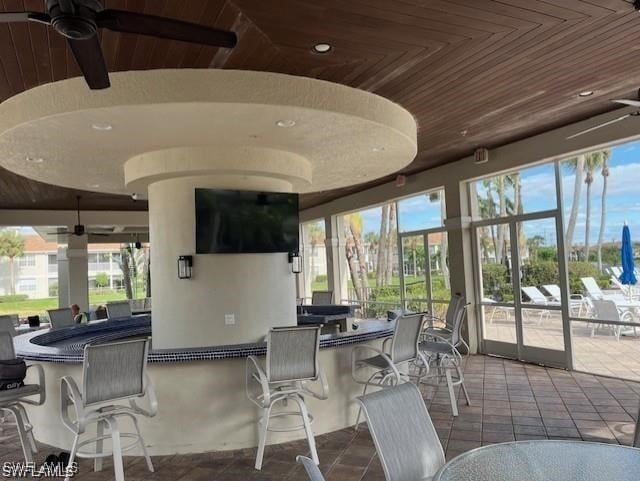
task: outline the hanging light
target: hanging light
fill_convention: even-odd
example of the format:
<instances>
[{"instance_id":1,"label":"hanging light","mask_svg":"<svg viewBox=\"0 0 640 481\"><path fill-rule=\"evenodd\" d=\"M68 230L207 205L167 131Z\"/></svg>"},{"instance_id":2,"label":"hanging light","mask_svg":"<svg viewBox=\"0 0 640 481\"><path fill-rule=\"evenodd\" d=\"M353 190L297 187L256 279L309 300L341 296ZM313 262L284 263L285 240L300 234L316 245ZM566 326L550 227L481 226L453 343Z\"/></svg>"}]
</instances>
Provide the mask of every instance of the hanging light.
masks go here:
<instances>
[{"instance_id":1,"label":"hanging light","mask_svg":"<svg viewBox=\"0 0 640 481\"><path fill-rule=\"evenodd\" d=\"M189 255L181 255L178 259L178 279L190 279L192 276L193 256Z\"/></svg>"}]
</instances>

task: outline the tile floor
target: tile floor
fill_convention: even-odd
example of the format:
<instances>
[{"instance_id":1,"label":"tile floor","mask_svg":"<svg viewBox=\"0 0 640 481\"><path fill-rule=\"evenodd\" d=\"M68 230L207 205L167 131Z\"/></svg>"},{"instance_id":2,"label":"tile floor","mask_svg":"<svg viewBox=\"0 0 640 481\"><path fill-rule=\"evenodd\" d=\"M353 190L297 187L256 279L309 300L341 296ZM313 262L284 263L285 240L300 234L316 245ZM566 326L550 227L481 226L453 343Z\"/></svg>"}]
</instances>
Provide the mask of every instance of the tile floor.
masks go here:
<instances>
[{"instance_id":1,"label":"tile floor","mask_svg":"<svg viewBox=\"0 0 640 481\"><path fill-rule=\"evenodd\" d=\"M422 387L428 408L449 459L463 452L485 444L526 439L563 438L626 444L631 444L640 395L640 384L579 373L573 373L484 356L472 356L465 361L466 384L472 399L472 406L466 406L460 401L460 417L452 418L446 389ZM178 480L184 481L307 480L303 470L294 463L295 455L307 453L304 440L268 447L263 469L260 473L253 469L254 450L154 457L156 473L149 473L142 458L126 458L125 476L127 481ZM365 428L357 432L347 429L317 437L321 467L328 481L383 481L384 477L370 437ZM104 470L99 473L92 472L90 463L84 460L80 463L80 473L74 479L80 481L113 480L110 462L106 461ZM0 444L0 461L21 460L19 446L15 443ZM36 461L41 461L50 450L44 445Z\"/></svg>"}]
</instances>

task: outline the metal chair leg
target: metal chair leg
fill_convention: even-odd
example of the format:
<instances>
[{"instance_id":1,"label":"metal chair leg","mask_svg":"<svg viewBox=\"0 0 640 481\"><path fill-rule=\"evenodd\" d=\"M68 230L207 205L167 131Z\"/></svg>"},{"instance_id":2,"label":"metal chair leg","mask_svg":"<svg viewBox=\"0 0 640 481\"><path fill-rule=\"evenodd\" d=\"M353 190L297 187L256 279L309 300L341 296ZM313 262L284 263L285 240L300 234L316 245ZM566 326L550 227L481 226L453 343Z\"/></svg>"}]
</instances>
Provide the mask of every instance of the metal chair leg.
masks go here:
<instances>
[{"instance_id":1,"label":"metal chair leg","mask_svg":"<svg viewBox=\"0 0 640 481\"><path fill-rule=\"evenodd\" d=\"M15 418L16 422L16 427L21 444L26 463L33 463L33 456L31 451L30 442L22 416L20 410L14 406L6 408L12 412Z\"/></svg>"},{"instance_id":2,"label":"metal chair leg","mask_svg":"<svg viewBox=\"0 0 640 481\"><path fill-rule=\"evenodd\" d=\"M464 379L463 375L459 366L456 366L456 370L460 380L460 384L463 392L466 399L467 405L470 406L471 404L470 398L467 391L466 387L464 383Z\"/></svg>"},{"instance_id":3,"label":"metal chair leg","mask_svg":"<svg viewBox=\"0 0 640 481\"><path fill-rule=\"evenodd\" d=\"M255 470L261 470L266 442L268 427L269 419L271 411L272 405L265 409L264 407L262 417L259 423L259 442L257 450L255 466Z\"/></svg>"},{"instance_id":4,"label":"metal chair leg","mask_svg":"<svg viewBox=\"0 0 640 481\"><path fill-rule=\"evenodd\" d=\"M150 457L139 428L136 416L131 416L136 432L138 436L140 445L142 449L147 464L149 472L154 472L154 468Z\"/></svg>"},{"instance_id":5,"label":"metal chair leg","mask_svg":"<svg viewBox=\"0 0 640 481\"><path fill-rule=\"evenodd\" d=\"M459 414L457 406L457 402L455 394L450 370L445 367L445 373L450 399L452 410L453 416L458 416Z\"/></svg>"},{"instance_id":6,"label":"metal chair leg","mask_svg":"<svg viewBox=\"0 0 640 481\"><path fill-rule=\"evenodd\" d=\"M315 440L311 425L309 414L306 405L304 401L301 397L295 397L295 399L298 404L303 421L306 434L312 458L316 465L319 465L319 460L315 443Z\"/></svg>"},{"instance_id":7,"label":"metal chair leg","mask_svg":"<svg viewBox=\"0 0 640 481\"><path fill-rule=\"evenodd\" d=\"M100 420L97 422L96 433L97 438L96 445L96 454L103 453L103 440L102 438L104 434L104 421ZM100 472L102 469L102 465L103 461L102 457L96 457L94 460L94 472Z\"/></svg>"},{"instance_id":8,"label":"metal chair leg","mask_svg":"<svg viewBox=\"0 0 640 481\"><path fill-rule=\"evenodd\" d=\"M116 481L124 481L124 471L122 455L122 450L120 432L116 418L111 417L107 419L111 432L112 441L113 459L115 478Z\"/></svg>"},{"instance_id":9,"label":"metal chair leg","mask_svg":"<svg viewBox=\"0 0 640 481\"><path fill-rule=\"evenodd\" d=\"M23 405L17 404L16 406L20 411L22 415L25 426L30 426L27 432L27 436L29 440L31 448L32 453L37 454L38 450L33 433L33 426L30 421L27 413Z\"/></svg>"},{"instance_id":10,"label":"metal chair leg","mask_svg":"<svg viewBox=\"0 0 640 481\"><path fill-rule=\"evenodd\" d=\"M75 460L75 458L77 451L78 446L79 436L77 433L73 440L72 448L70 452L69 459L66 469L67 469L67 474L70 467ZM65 481L70 481L69 475L65 476Z\"/></svg>"}]
</instances>

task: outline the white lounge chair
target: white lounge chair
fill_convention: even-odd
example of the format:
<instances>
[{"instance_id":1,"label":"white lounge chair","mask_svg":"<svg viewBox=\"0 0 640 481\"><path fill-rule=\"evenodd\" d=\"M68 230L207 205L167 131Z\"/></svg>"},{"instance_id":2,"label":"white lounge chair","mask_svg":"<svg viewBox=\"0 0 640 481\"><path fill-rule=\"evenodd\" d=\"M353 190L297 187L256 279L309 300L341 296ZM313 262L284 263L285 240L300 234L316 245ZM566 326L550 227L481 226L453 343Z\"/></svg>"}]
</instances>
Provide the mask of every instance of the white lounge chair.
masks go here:
<instances>
[{"instance_id":1,"label":"white lounge chair","mask_svg":"<svg viewBox=\"0 0 640 481\"><path fill-rule=\"evenodd\" d=\"M593 312L592 316L595 321L606 321L609 323L607 324L595 322L591 323L591 335L593 337L598 326L606 326L611 327L618 342L623 327L623 323L629 323L633 322L633 317L630 311L619 309L614 301L610 300L599 300L595 299L592 300L593 308Z\"/></svg>"},{"instance_id":2,"label":"white lounge chair","mask_svg":"<svg viewBox=\"0 0 640 481\"><path fill-rule=\"evenodd\" d=\"M588 307L582 294L570 294L569 305L570 315L580 317L588 313ZM551 298L554 302L561 303L561 288L557 285L543 285L542 287L549 293Z\"/></svg>"},{"instance_id":3,"label":"white lounge chair","mask_svg":"<svg viewBox=\"0 0 640 481\"><path fill-rule=\"evenodd\" d=\"M620 289L624 296L630 299L637 299L640 297L640 293L638 290L638 288L633 285L626 285L621 282L616 276L611 276L610 280L613 285Z\"/></svg>"},{"instance_id":4,"label":"white lounge chair","mask_svg":"<svg viewBox=\"0 0 640 481\"><path fill-rule=\"evenodd\" d=\"M533 286L526 286L521 288L522 292L530 299L530 303L541 306L546 306L553 305L557 306L561 305L558 302L550 301L537 287ZM538 315L537 324L540 325L544 319L548 319L550 315L549 310L541 309ZM533 309L527 309L523 309L523 314L528 317L527 313Z\"/></svg>"}]
</instances>

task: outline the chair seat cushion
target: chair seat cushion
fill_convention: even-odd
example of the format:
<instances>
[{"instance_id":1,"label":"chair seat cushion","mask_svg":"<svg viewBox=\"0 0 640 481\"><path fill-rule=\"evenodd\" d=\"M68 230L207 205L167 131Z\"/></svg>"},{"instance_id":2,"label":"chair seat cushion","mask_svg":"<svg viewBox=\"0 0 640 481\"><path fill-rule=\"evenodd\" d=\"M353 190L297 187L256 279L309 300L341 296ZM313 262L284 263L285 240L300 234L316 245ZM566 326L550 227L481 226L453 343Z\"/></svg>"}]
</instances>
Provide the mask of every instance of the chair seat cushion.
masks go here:
<instances>
[{"instance_id":1,"label":"chair seat cushion","mask_svg":"<svg viewBox=\"0 0 640 481\"><path fill-rule=\"evenodd\" d=\"M429 341L424 341L419 343L419 350L429 353L436 353L441 354L448 353L452 352L452 347L448 344L443 342Z\"/></svg>"},{"instance_id":2,"label":"chair seat cushion","mask_svg":"<svg viewBox=\"0 0 640 481\"><path fill-rule=\"evenodd\" d=\"M357 362L376 368L383 369L389 368L389 363L380 355L379 355L369 358L362 359Z\"/></svg>"},{"instance_id":3,"label":"chair seat cushion","mask_svg":"<svg viewBox=\"0 0 640 481\"><path fill-rule=\"evenodd\" d=\"M6 401L14 401L27 396L38 394L40 391L40 386L37 384L27 384L22 387L16 389L4 390L0 391L0 404Z\"/></svg>"}]
</instances>

